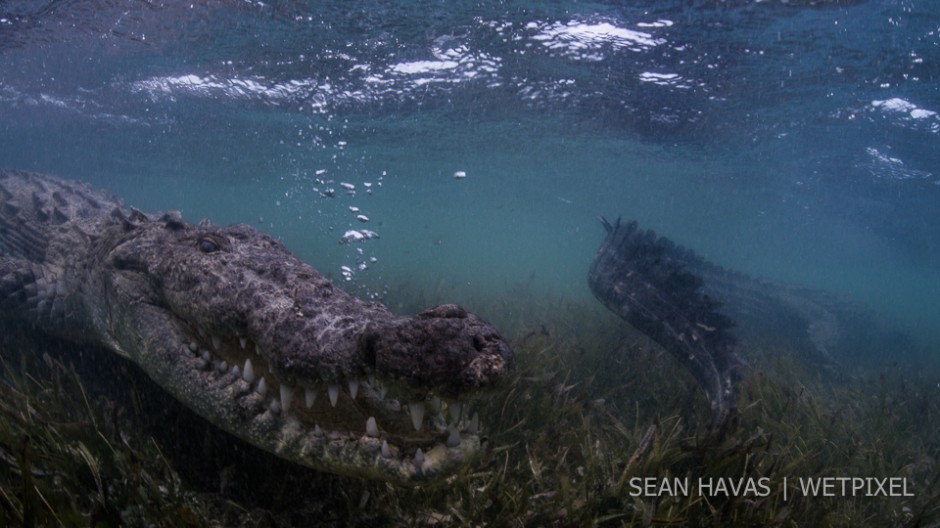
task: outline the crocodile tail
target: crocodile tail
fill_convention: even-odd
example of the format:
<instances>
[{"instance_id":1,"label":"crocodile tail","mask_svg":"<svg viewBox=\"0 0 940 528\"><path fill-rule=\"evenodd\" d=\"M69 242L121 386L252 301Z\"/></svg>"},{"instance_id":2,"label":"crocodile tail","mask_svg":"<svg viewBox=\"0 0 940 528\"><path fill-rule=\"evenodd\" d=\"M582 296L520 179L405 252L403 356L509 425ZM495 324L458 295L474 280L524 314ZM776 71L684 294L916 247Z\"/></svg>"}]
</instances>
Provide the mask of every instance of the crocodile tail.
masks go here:
<instances>
[{"instance_id":1,"label":"crocodile tail","mask_svg":"<svg viewBox=\"0 0 940 528\"><path fill-rule=\"evenodd\" d=\"M691 252L648 230L640 230L636 222L621 223L620 218L613 224L601 217L607 236L601 245L589 271L589 285L595 296L608 308L663 347L691 372L707 393L713 416L713 425L722 426L735 411L736 387L739 381L742 363L735 352L737 341L730 331L734 324L732 320L718 311L720 303L702 292L703 279L687 270L689 259L695 258Z\"/></svg>"},{"instance_id":2,"label":"crocodile tail","mask_svg":"<svg viewBox=\"0 0 940 528\"><path fill-rule=\"evenodd\" d=\"M5 314L22 315L24 310L34 307L38 303L40 293L37 287L33 266L28 262L22 259L5 256L0 252L0 318Z\"/></svg>"}]
</instances>

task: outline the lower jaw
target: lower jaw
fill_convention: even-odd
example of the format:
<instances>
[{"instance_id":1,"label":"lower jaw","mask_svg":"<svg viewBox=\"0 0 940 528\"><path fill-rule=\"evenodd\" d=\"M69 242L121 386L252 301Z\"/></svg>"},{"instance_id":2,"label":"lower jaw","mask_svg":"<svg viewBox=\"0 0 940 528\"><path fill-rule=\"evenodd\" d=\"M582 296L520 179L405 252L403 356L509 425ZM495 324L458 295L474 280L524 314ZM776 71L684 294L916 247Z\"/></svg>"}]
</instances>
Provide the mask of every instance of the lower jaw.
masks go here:
<instances>
[{"instance_id":1,"label":"lower jaw","mask_svg":"<svg viewBox=\"0 0 940 528\"><path fill-rule=\"evenodd\" d=\"M476 435L464 435L460 445L452 448L440 443L429 447L421 448L410 454L401 453L382 439L365 435L355 438L350 434L334 434L321 435L299 434L285 438L276 451L279 456L309 467L339 474L399 482L432 480L448 476L473 459L480 450L480 438Z\"/></svg>"},{"instance_id":2,"label":"lower jaw","mask_svg":"<svg viewBox=\"0 0 940 528\"><path fill-rule=\"evenodd\" d=\"M268 374L273 381L262 383L263 375L247 382L243 376L243 370L221 364L225 361L202 350L192 351L154 377L191 408L217 426L265 450L302 465L341 474L395 481L428 480L449 474L471 459L480 449L477 417L467 418L461 405L444 403L434 398L401 406L393 399L374 417L356 419L368 408L362 401L377 398L374 381L364 381L353 393L339 392L332 386L315 398L316 407L301 390L288 389L287 401L281 386ZM343 426L330 428L328 417L344 416ZM384 431L382 421L391 428ZM409 434L411 426L419 431Z\"/></svg>"}]
</instances>

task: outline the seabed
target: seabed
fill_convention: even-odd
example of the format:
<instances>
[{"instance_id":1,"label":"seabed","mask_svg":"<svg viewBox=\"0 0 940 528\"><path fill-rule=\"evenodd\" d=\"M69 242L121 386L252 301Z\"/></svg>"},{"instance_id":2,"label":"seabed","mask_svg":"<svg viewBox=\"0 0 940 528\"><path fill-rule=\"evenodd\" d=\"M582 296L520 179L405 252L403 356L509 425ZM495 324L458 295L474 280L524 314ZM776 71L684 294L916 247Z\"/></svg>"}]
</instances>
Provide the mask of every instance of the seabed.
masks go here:
<instances>
[{"instance_id":1,"label":"seabed","mask_svg":"<svg viewBox=\"0 0 940 528\"><path fill-rule=\"evenodd\" d=\"M286 463L213 429L165 396L136 369L123 361L52 343L24 347L4 343L0 361L0 526L418 526L940 526L940 472L935 464L940 450L940 369L888 360L830 372L771 342L742 351L751 366L739 396L739 418L718 436L712 431L704 394L674 359L595 303L575 303L517 286L500 298L472 299L466 305L498 325L514 344L519 367L514 380L473 402L481 417L487 446L480 458L443 482L408 488L320 473ZM409 313L440 301L441 291L425 292L407 284L388 294L394 310ZM849 478L867 482L868 488L855 491Z\"/></svg>"}]
</instances>

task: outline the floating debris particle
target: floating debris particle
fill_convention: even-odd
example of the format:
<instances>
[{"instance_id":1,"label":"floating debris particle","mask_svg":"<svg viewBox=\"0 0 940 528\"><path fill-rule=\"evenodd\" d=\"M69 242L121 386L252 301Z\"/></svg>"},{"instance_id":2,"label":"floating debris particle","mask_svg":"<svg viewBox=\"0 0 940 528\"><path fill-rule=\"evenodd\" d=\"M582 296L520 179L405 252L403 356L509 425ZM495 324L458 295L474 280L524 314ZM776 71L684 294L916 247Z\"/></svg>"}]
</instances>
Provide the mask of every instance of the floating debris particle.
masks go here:
<instances>
[{"instance_id":1,"label":"floating debris particle","mask_svg":"<svg viewBox=\"0 0 940 528\"><path fill-rule=\"evenodd\" d=\"M356 213L360 211L360 208L355 206L349 206L348 208L350 212Z\"/></svg>"},{"instance_id":2,"label":"floating debris particle","mask_svg":"<svg viewBox=\"0 0 940 528\"><path fill-rule=\"evenodd\" d=\"M355 190L355 185L350 183L344 182L340 182L340 186L350 191Z\"/></svg>"},{"instance_id":3,"label":"floating debris particle","mask_svg":"<svg viewBox=\"0 0 940 528\"><path fill-rule=\"evenodd\" d=\"M361 214L356 217L360 222L368 222L369 220L369 218L365 215Z\"/></svg>"},{"instance_id":4,"label":"floating debris particle","mask_svg":"<svg viewBox=\"0 0 940 528\"><path fill-rule=\"evenodd\" d=\"M462 179L466 178L467 175L465 171L458 171L454 172L453 177L455 179Z\"/></svg>"}]
</instances>

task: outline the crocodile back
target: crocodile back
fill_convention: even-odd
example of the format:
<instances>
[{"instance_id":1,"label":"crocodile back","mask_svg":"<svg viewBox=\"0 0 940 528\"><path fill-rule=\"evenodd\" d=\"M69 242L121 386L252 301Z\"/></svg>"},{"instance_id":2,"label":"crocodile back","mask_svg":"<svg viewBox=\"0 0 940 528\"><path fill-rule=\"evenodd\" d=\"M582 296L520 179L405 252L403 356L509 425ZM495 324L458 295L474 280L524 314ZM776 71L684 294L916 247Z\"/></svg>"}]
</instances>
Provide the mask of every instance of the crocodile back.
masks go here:
<instances>
[{"instance_id":1,"label":"crocodile back","mask_svg":"<svg viewBox=\"0 0 940 528\"><path fill-rule=\"evenodd\" d=\"M90 189L87 185L50 176L21 171L0 170L0 256L20 259L40 263L45 261L50 239L66 229L71 229L75 222L105 216L116 208L121 209L120 203Z\"/></svg>"}]
</instances>

